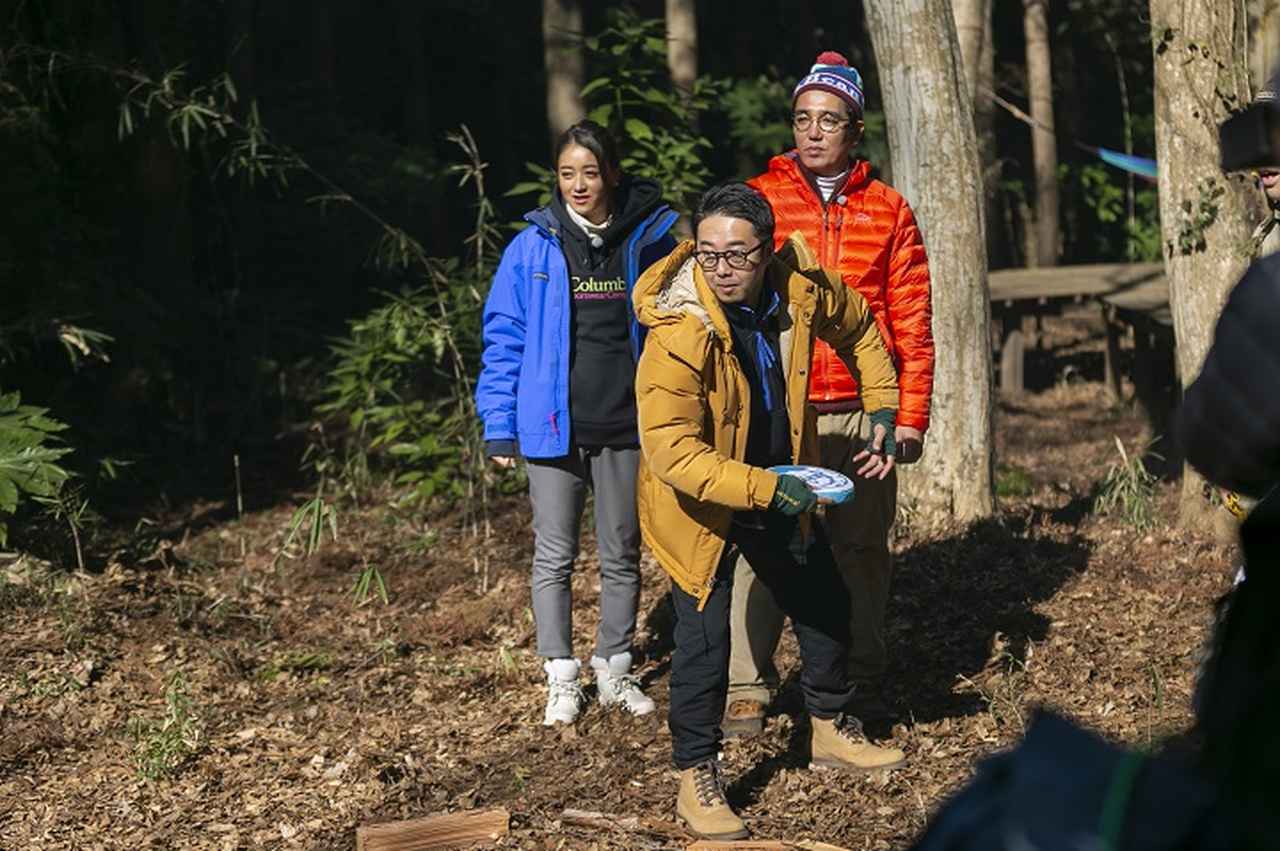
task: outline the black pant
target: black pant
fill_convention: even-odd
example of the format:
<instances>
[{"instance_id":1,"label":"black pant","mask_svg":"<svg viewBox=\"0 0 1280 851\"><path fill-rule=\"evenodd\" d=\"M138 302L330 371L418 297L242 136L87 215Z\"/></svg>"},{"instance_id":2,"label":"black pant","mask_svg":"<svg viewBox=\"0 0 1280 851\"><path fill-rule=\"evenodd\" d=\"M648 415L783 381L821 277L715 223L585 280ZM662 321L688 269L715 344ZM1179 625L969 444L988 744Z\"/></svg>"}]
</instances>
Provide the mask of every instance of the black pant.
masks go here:
<instances>
[{"instance_id":1,"label":"black pant","mask_svg":"<svg viewBox=\"0 0 1280 851\"><path fill-rule=\"evenodd\" d=\"M848 645L849 599L821 524L815 521L807 548L800 544L796 520L769 514L762 530L735 526L715 576L711 593L701 613L697 609L697 600L673 584L672 594L676 618L670 687L669 726L672 735L674 763L678 769L686 769L718 754L722 738L720 724L726 704L730 642L729 614L734 568L739 551L772 593L781 610L790 617L799 644L802 666L800 679L807 710L812 716L828 719L842 712L853 693L846 681L845 668Z\"/></svg>"}]
</instances>

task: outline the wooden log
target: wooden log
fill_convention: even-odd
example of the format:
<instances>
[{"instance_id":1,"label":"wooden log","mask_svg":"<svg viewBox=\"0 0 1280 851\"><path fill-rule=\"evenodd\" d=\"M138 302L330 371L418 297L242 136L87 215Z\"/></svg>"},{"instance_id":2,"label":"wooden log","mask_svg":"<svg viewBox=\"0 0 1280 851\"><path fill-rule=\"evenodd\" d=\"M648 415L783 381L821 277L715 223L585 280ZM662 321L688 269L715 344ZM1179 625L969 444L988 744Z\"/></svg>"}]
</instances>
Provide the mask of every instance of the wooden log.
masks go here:
<instances>
[{"instance_id":1,"label":"wooden log","mask_svg":"<svg viewBox=\"0 0 1280 851\"><path fill-rule=\"evenodd\" d=\"M848 851L840 847L820 842L806 841L785 841L756 839L726 841L700 840L686 847L685 851L782 851L796 851L801 848L805 851Z\"/></svg>"},{"instance_id":2,"label":"wooden log","mask_svg":"<svg viewBox=\"0 0 1280 851\"><path fill-rule=\"evenodd\" d=\"M560 813L559 818L562 824L597 829L653 834L661 836L682 838L688 835L675 824L659 820L567 808Z\"/></svg>"},{"instance_id":3,"label":"wooden log","mask_svg":"<svg viewBox=\"0 0 1280 851\"><path fill-rule=\"evenodd\" d=\"M506 834L509 830L510 814L505 808L444 814L410 820L358 827L356 834L356 851L430 851L478 841L494 839Z\"/></svg>"}]
</instances>

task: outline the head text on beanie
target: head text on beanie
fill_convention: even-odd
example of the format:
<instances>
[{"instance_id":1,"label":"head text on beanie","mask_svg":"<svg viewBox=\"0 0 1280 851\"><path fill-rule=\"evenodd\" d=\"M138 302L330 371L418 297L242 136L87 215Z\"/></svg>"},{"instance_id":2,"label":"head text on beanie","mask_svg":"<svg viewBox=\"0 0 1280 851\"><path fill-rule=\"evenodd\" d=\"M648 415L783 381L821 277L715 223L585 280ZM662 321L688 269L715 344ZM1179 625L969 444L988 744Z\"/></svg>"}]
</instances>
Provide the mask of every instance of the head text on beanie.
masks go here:
<instances>
[{"instance_id":1,"label":"head text on beanie","mask_svg":"<svg viewBox=\"0 0 1280 851\"><path fill-rule=\"evenodd\" d=\"M799 81L793 92L793 104L804 91L815 89L831 93L845 101L853 111L855 118L860 118L863 113L864 104L863 81L858 71L850 65L844 56L834 51L826 51L818 55L809 73Z\"/></svg>"}]
</instances>

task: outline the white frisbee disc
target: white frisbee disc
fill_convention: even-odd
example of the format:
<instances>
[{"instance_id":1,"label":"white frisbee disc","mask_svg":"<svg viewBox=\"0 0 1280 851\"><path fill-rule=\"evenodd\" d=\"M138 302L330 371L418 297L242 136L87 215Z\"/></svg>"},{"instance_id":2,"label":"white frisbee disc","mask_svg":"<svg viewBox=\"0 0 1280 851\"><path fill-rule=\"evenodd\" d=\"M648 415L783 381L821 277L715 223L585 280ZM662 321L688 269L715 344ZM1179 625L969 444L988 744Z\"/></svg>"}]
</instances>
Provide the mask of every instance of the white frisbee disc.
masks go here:
<instances>
[{"instance_id":1,"label":"white frisbee disc","mask_svg":"<svg viewBox=\"0 0 1280 851\"><path fill-rule=\"evenodd\" d=\"M842 503L852 498L854 493L854 483L850 478L837 471L822 467L807 465L778 465L768 468L775 473L793 475L803 480L817 496L835 503Z\"/></svg>"}]
</instances>

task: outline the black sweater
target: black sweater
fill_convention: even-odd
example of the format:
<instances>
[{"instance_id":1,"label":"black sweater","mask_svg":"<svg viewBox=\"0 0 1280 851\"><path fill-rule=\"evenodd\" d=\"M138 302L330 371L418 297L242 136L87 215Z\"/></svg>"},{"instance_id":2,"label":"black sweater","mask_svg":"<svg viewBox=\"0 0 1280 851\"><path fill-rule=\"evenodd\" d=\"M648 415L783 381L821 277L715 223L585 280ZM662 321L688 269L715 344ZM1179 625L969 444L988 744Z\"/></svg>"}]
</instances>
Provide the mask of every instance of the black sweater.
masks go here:
<instances>
[{"instance_id":1,"label":"black sweater","mask_svg":"<svg viewBox=\"0 0 1280 851\"><path fill-rule=\"evenodd\" d=\"M637 417L634 389L635 359L631 348L629 295L625 276L623 244L641 222L661 204L661 190L657 181L627 180L615 190L613 222L595 243L573 222L558 191L554 195L550 208L561 225L559 235L569 274L571 302L570 392L569 397L573 442L580 446L633 446L638 444Z\"/></svg>"}]
</instances>

